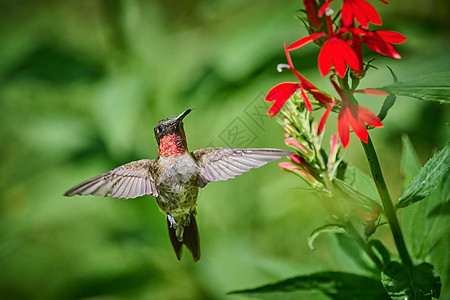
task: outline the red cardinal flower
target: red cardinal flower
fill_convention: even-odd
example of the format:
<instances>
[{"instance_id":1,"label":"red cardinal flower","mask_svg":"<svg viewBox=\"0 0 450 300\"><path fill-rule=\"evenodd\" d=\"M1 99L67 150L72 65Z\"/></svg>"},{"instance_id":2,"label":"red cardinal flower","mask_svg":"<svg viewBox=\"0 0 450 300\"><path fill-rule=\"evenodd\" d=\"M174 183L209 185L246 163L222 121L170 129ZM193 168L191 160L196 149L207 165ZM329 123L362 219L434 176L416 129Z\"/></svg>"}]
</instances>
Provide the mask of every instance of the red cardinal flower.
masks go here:
<instances>
[{"instance_id":1,"label":"red cardinal flower","mask_svg":"<svg viewBox=\"0 0 450 300\"><path fill-rule=\"evenodd\" d=\"M374 31L370 31L364 30L364 34L362 34L361 40L369 49L382 55L391 57L397 59L401 59L401 57L391 44L399 44L405 42L407 38L401 34L396 32L390 31L378 30Z\"/></svg>"},{"instance_id":2,"label":"red cardinal flower","mask_svg":"<svg viewBox=\"0 0 450 300\"><path fill-rule=\"evenodd\" d=\"M393 31L378 30L372 31L367 30L362 28L354 27L343 27L338 30L341 32L351 32L353 36L353 45L356 52L359 47L361 42L365 44L369 49L382 55L391 57L396 59L400 59L401 57L394 48L391 44L399 44L405 42L407 38L401 34Z\"/></svg>"},{"instance_id":3,"label":"red cardinal flower","mask_svg":"<svg viewBox=\"0 0 450 300\"><path fill-rule=\"evenodd\" d=\"M334 31L332 27L332 22L330 16L326 16L326 20L328 29L328 35L324 33L316 33L301 39L295 42L288 47L289 51L295 50L314 40L325 36L329 38L327 40L323 45L319 54L318 60L318 64L321 75L324 76L328 74L332 65L335 67L335 71L338 76L343 77L345 76L346 68L347 64L352 69L357 71L360 67L359 59L353 49L349 45L349 44L340 38Z\"/></svg>"},{"instance_id":4,"label":"red cardinal flower","mask_svg":"<svg viewBox=\"0 0 450 300\"><path fill-rule=\"evenodd\" d=\"M369 23L376 25L382 25L381 19L378 13L374 7L367 2L363 0L344 0L341 11L341 18L343 26L352 26L354 18L363 28L368 28ZM318 17L321 17L333 1L334 0L329 0L323 4L319 11ZM385 0L379 0L386 4L388 4Z\"/></svg>"},{"instance_id":5,"label":"red cardinal flower","mask_svg":"<svg viewBox=\"0 0 450 300\"><path fill-rule=\"evenodd\" d=\"M287 57L288 65L286 66L281 65L281 67L287 67L302 84L305 90L306 90L311 94L312 94L317 101L322 105L327 105L327 104L332 102L332 98L322 92L315 86L303 76L294 68L293 64L288 48L285 42L284 46L286 57ZM317 34L313 34L310 36L317 36ZM319 35L324 35L321 33L319 33Z\"/></svg>"},{"instance_id":6,"label":"red cardinal flower","mask_svg":"<svg viewBox=\"0 0 450 300\"><path fill-rule=\"evenodd\" d=\"M318 10L317 5L315 0L303 0L304 6L305 6L305 10L307 14L307 18L309 23L309 27L312 29L318 29L322 26L317 16L318 14Z\"/></svg>"},{"instance_id":7,"label":"red cardinal flower","mask_svg":"<svg viewBox=\"0 0 450 300\"><path fill-rule=\"evenodd\" d=\"M338 131L340 139L344 148L348 145L350 137L349 136L349 131L350 125L353 130L360 140L367 144L368 141L368 133L364 123L366 123L374 127L383 127L383 125L377 116L369 110L357 104L355 104L348 100L344 100L338 116Z\"/></svg>"},{"instance_id":8,"label":"red cardinal flower","mask_svg":"<svg viewBox=\"0 0 450 300\"><path fill-rule=\"evenodd\" d=\"M347 43L336 36L332 36L323 45L318 57L319 68L321 75L324 76L328 74L330 70L332 65L334 65L337 76L343 77L345 76L346 68L347 64L352 70L359 70L360 66L358 58L354 51Z\"/></svg>"},{"instance_id":9,"label":"red cardinal flower","mask_svg":"<svg viewBox=\"0 0 450 300\"><path fill-rule=\"evenodd\" d=\"M342 90L334 80L330 80L341 97L342 101L342 105L339 112L338 119L338 131L341 142L344 148L348 145L350 138L350 125L360 140L366 143L368 142L368 134L365 123L373 127L383 127L383 125L378 117L371 111L351 101L349 95ZM380 95L388 95L384 91L370 89L359 91L367 94Z\"/></svg>"},{"instance_id":10,"label":"red cardinal flower","mask_svg":"<svg viewBox=\"0 0 450 300\"><path fill-rule=\"evenodd\" d=\"M337 104L336 100L335 102L330 103L322 116L319 123L318 130L318 134L321 134L324 128L325 124L330 112L331 112L332 108Z\"/></svg>"},{"instance_id":11,"label":"red cardinal flower","mask_svg":"<svg viewBox=\"0 0 450 300\"><path fill-rule=\"evenodd\" d=\"M301 177L302 178L311 182L316 185L318 181L308 172L302 168L294 166L292 163L288 162L282 162L277 165L280 167L280 168L286 171L289 171Z\"/></svg>"},{"instance_id":12,"label":"red cardinal flower","mask_svg":"<svg viewBox=\"0 0 450 300\"><path fill-rule=\"evenodd\" d=\"M302 88L302 85L300 83L296 83L284 82L286 83L281 83L272 88L268 93L264 101L270 102L275 101L266 113L272 117L276 115L284 105L285 103L297 90Z\"/></svg>"},{"instance_id":13,"label":"red cardinal flower","mask_svg":"<svg viewBox=\"0 0 450 300\"><path fill-rule=\"evenodd\" d=\"M312 108L311 103L305 91L305 90L312 94L317 101L322 105L326 105L331 102L332 102L332 98L321 92L309 81L296 70L293 65L291 58L287 49L286 44L284 44L285 52L287 57L288 65L279 65L278 68L279 72L283 68L288 68L301 83L287 82L279 84L272 88L268 93L264 101L270 102L274 101L273 105L269 109L267 113L269 115L272 117L276 115L284 105L289 98L298 90L300 89L301 95L307 109L312 112Z\"/></svg>"}]
</instances>

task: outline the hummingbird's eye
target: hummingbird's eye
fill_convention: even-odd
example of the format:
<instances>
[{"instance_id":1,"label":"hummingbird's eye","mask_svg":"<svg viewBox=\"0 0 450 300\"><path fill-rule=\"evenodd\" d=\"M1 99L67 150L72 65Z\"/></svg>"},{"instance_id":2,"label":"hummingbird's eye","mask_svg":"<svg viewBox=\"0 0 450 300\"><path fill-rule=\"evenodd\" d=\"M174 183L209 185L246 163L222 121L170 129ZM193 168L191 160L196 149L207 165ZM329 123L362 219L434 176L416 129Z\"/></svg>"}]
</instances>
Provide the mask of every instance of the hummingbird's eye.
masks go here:
<instances>
[{"instance_id":1,"label":"hummingbird's eye","mask_svg":"<svg viewBox=\"0 0 450 300\"><path fill-rule=\"evenodd\" d=\"M163 128L161 125L157 125L159 126L155 127L155 130L158 134L162 132Z\"/></svg>"}]
</instances>

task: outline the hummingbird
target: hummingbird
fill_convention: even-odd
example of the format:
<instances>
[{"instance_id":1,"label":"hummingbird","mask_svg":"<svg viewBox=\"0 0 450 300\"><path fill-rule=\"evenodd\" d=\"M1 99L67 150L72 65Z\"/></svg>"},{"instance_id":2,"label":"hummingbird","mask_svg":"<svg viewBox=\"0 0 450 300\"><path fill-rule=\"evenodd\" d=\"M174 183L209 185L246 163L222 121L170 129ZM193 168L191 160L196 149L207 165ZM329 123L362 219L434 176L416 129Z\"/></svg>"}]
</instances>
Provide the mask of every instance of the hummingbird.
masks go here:
<instances>
[{"instance_id":1,"label":"hummingbird","mask_svg":"<svg viewBox=\"0 0 450 300\"><path fill-rule=\"evenodd\" d=\"M195 262L200 259L200 246L198 229L195 216L197 212L196 207L199 189L204 187L210 182L226 180L285 156L293 153L287 150L268 148L205 148L189 152L185 134L183 120L192 110L188 109L179 115L160 120L154 128L154 132L158 147L158 155L156 159L142 159L122 165L110 171L80 183L66 192L64 196L85 195L95 195L113 198L134 198L145 195L156 197L156 201L160 210L166 217L170 240L177 258L181 260L183 245L187 247Z\"/></svg>"}]
</instances>

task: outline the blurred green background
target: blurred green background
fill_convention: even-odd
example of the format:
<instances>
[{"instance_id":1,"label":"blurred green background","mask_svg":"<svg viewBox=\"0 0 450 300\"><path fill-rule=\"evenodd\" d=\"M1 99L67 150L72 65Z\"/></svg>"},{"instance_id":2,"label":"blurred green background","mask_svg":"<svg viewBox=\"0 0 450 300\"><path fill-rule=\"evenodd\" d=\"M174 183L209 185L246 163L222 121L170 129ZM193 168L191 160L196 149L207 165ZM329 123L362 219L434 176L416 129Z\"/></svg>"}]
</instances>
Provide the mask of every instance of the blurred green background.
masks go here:
<instances>
[{"instance_id":1,"label":"blurred green background","mask_svg":"<svg viewBox=\"0 0 450 300\"><path fill-rule=\"evenodd\" d=\"M0 8L0 299L239 299L225 294L232 290L248 288L296 275L325 270L362 271L337 249L333 236L322 236L317 240L315 253L307 249L306 236L329 218L314 195L295 176L281 171L276 162L229 181L211 184L199 194L198 220L203 258L195 265L186 250L181 262L177 261L168 238L165 220L152 197L123 200L98 197L62 197L63 193L73 185L130 161L143 158L154 158L158 155L152 129L159 119L178 114L188 108L198 108L184 120L190 150L211 146L284 147L282 132L275 121L265 117L264 94L277 83L295 80L289 72L277 73L275 66L285 62L283 42L290 43L307 34L296 17L301 1L241 1L231 0L159 1L105 0L27 1L1 0ZM386 5L373 0L384 21L384 29L399 31L409 38L405 44L396 47L404 59L398 61L378 57L374 64L380 68L362 82L362 87L380 87L393 81L384 65L391 65L401 80L426 72L449 70L449 1L402 0ZM424 163L450 136L448 107L400 97L385 121L385 127L372 133L394 199L400 195L399 155L401 134L409 134ZM317 49L311 45L293 54L295 66L316 84L331 92L329 83L317 75ZM345 158L367 171L361 146L353 135ZM361 103L377 112L383 100L372 96ZM333 115L327 134L335 132Z\"/></svg>"}]
</instances>

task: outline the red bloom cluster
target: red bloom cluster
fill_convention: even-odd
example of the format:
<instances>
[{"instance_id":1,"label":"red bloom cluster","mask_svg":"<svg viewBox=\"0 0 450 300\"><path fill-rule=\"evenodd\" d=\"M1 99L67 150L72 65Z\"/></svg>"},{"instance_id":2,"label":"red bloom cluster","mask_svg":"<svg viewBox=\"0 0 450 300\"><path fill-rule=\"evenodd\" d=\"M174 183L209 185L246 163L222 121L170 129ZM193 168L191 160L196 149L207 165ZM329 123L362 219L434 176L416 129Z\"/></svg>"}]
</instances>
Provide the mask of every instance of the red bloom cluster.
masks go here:
<instances>
[{"instance_id":1,"label":"red bloom cluster","mask_svg":"<svg viewBox=\"0 0 450 300\"><path fill-rule=\"evenodd\" d=\"M327 95L322 92L315 86L297 71L294 67L289 53L285 44L284 46L286 55L287 57L288 65L279 65L278 69L286 68L290 70L299 81L300 83L285 82L277 85L270 90L264 100L270 102L275 101L273 105L268 109L268 115L271 115L272 117L278 113L288 99L298 90L300 90L303 99L308 110L312 112L312 107L310 101L305 92L305 90L309 92L321 105L327 105L333 101L331 97Z\"/></svg>"},{"instance_id":2,"label":"red bloom cluster","mask_svg":"<svg viewBox=\"0 0 450 300\"><path fill-rule=\"evenodd\" d=\"M365 123L375 128L383 126L379 118L372 112L356 103L352 93L363 93L380 96L387 95L385 92L371 89L359 90L350 90L344 82L349 79L346 76L350 71L353 77L362 78L365 71L362 54L362 44L366 45L369 49L382 55L398 59L402 58L391 44L401 44L407 39L398 32L379 30L368 30L369 24L382 25L382 20L374 7L364 0L343 0L340 22L334 23L331 17L333 13L329 5L335 0L328 0L319 8L316 0L303 0L306 13L306 21L310 35L300 39L288 46L284 44L288 65L279 65L277 69L287 68L292 72L299 82L287 82L279 84L272 88L264 100L274 102L267 113L272 116L276 115L291 96L298 91L306 107L309 111L313 110L310 99L308 98L307 93L313 96L319 105L326 108L318 127L318 133L322 132L329 114L335 106L339 107L338 122L338 131L341 142L344 147L348 146L350 126L361 141L366 142L369 139ZM300 48L313 41L321 47L318 59L318 65L321 75L325 76L332 71L331 82L341 98L336 99L321 91L297 71L294 67L289 52ZM335 79L335 75L340 77L339 86ZM378 0L386 4L388 4L385 0Z\"/></svg>"},{"instance_id":3,"label":"red bloom cluster","mask_svg":"<svg viewBox=\"0 0 450 300\"><path fill-rule=\"evenodd\" d=\"M367 30L369 23L376 25L382 25L381 18L373 6L363 0L343 0L343 4L341 10L341 25L335 27L331 18L332 11L329 7L333 0L328 0L320 9L316 16L317 6L314 0L304 0L310 30L314 32L310 35L295 42L288 47L289 51L295 50L314 40L324 39L319 55L318 62L319 69L322 76L326 75L330 72L331 66L334 66L335 73L340 77L344 77L346 72L347 66L355 71L359 78L362 74L362 58L361 43L365 44L369 49L382 55L391 57L397 59L401 58L391 44L397 44L402 43L407 39L399 33L388 31L371 31ZM318 23L327 25L318 27Z\"/></svg>"}]
</instances>

